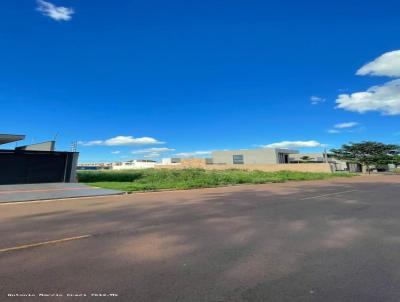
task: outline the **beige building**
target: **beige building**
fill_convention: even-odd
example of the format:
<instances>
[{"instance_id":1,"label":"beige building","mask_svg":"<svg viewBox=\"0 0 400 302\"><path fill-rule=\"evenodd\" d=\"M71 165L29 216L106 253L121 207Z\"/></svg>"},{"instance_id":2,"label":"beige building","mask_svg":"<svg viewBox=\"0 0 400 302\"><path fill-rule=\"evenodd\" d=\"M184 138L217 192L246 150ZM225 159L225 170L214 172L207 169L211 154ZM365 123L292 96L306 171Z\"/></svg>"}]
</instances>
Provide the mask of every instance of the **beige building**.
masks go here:
<instances>
[{"instance_id":1,"label":"beige building","mask_svg":"<svg viewBox=\"0 0 400 302\"><path fill-rule=\"evenodd\" d=\"M244 164L286 164L290 163L290 156L294 154L298 154L300 152L296 150L285 149L271 148L264 148L262 149L242 150L238 150L216 151L212 152L212 160L213 164L233 164L237 165Z\"/></svg>"}]
</instances>

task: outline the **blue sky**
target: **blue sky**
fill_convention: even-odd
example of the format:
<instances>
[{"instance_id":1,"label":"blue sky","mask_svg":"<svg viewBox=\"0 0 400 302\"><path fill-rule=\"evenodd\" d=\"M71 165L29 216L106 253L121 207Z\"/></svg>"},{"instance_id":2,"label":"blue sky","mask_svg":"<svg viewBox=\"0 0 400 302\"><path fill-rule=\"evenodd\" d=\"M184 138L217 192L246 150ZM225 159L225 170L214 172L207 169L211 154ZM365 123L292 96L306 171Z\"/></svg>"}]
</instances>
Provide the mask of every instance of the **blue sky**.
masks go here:
<instances>
[{"instance_id":1,"label":"blue sky","mask_svg":"<svg viewBox=\"0 0 400 302\"><path fill-rule=\"evenodd\" d=\"M216 1L52 0L48 1L21 0L0 2L0 38L2 58L0 64L1 133L27 134L26 143L52 139L58 132L58 149L68 150L71 141L80 141L81 162L190 155L205 156L209 150L277 146L300 147L302 151L320 151L326 145L331 148L350 141L375 140L391 143L400 143L400 62L399 17L400 5L399 1L271 1Z\"/></svg>"}]
</instances>

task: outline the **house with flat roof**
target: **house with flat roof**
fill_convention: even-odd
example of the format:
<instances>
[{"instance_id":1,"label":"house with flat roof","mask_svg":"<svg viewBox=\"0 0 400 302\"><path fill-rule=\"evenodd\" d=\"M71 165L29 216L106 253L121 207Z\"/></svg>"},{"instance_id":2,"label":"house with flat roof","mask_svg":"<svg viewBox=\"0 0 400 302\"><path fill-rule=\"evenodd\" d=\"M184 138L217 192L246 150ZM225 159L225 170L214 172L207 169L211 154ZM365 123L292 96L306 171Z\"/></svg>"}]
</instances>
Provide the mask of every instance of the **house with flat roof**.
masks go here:
<instances>
[{"instance_id":1,"label":"house with flat roof","mask_svg":"<svg viewBox=\"0 0 400 302\"><path fill-rule=\"evenodd\" d=\"M0 184L17 184L40 183L69 182L76 182L76 167L79 153L75 152L66 152L54 151L55 145L55 141L50 141L41 143L16 147L13 149L0 149ZM0 134L0 145L4 145L25 139L25 135Z\"/></svg>"},{"instance_id":2,"label":"house with flat roof","mask_svg":"<svg viewBox=\"0 0 400 302\"><path fill-rule=\"evenodd\" d=\"M296 150L273 148L261 148L263 149L241 150L212 151L212 160L213 164L277 164L286 164L290 163L290 155L300 153Z\"/></svg>"}]
</instances>

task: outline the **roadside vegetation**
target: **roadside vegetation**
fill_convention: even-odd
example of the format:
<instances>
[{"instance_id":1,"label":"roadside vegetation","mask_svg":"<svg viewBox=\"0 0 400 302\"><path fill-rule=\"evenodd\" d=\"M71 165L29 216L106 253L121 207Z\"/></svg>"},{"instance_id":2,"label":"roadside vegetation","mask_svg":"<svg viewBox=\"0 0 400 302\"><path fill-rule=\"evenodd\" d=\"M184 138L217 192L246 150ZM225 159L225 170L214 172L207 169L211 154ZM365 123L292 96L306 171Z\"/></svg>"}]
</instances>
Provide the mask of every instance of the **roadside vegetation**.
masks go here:
<instances>
[{"instance_id":1,"label":"roadside vegetation","mask_svg":"<svg viewBox=\"0 0 400 302\"><path fill-rule=\"evenodd\" d=\"M386 166L390 164L395 165L400 165L400 154L399 156L400 147L399 145L391 144L386 144L378 142L369 141L365 141L360 143L356 143L344 144L341 148L337 149L332 149L331 151L334 157L341 160L344 160L351 163L356 163L366 167L367 172L370 173L371 171L371 167L377 168Z\"/></svg>"},{"instance_id":2,"label":"roadside vegetation","mask_svg":"<svg viewBox=\"0 0 400 302\"><path fill-rule=\"evenodd\" d=\"M201 169L184 169L168 170L147 169L143 170L117 171L86 171L78 173L79 182L86 183L97 187L127 191L144 191L166 189L189 189L241 184L254 184L273 183L291 181L326 179L336 177L350 177L356 175L348 173L322 173L300 172L285 171L275 172L249 171L239 170L208 171Z\"/></svg>"}]
</instances>

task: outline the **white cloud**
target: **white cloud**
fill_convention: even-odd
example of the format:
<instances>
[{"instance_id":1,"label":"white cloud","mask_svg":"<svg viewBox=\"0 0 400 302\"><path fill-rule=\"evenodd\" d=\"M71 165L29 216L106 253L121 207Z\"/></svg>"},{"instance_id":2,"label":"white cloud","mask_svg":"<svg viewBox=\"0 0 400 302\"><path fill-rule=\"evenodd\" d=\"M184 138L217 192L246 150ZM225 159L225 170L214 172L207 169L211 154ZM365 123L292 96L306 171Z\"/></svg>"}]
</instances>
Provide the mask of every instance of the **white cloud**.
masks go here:
<instances>
[{"instance_id":1,"label":"white cloud","mask_svg":"<svg viewBox=\"0 0 400 302\"><path fill-rule=\"evenodd\" d=\"M172 148L163 147L165 148L151 148L139 150L135 150L130 153L135 154L142 154L159 153L164 153L174 151L176 150Z\"/></svg>"},{"instance_id":2,"label":"white cloud","mask_svg":"<svg viewBox=\"0 0 400 302\"><path fill-rule=\"evenodd\" d=\"M344 122L346 123L341 123L334 125L334 128L339 129L353 128L354 127L358 125L358 123L356 122Z\"/></svg>"},{"instance_id":3,"label":"white cloud","mask_svg":"<svg viewBox=\"0 0 400 302\"><path fill-rule=\"evenodd\" d=\"M396 77L400 77L400 49L395 51L388 52L375 59L374 61L370 62L359 69L356 74L359 75L368 75L383 76Z\"/></svg>"},{"instance_id":4,"label":"white cloud","mask_svg":"<svg viewBox=\"0 0 400 302\"><path fill-rule=\"evenodd\" d=\"M374 86L363 92L358 92L350 94L341 94L336 101L338 108L344 109L350 111L361 113L372 111L377 111L387 115L400 115L400 78L386 83L380 86Z\"/></svg>"},{"instance_id":5,"label":"white cloud","mask_svg":"<svg viewBox=\"0 0 400 302\"><path fill-rule=\"evenodd\" d=\"M385 115L400 115L400 79L396 79L381 85L372 86L365 91L357 92L350 94L340 94L336 100L337 108L355 112L362 113L373 111L379 112ZM396 77L400 77L400 50L395 50L397 51L388 52L362 67L357 71L356 75L370 75Z\"/></svg>"},{"instance_id":6,"label":"white cloud","mask_svg":"<svg viewBox=\"0 0 400 302\"><path fill-rule=\"evenodd\" d=\"M42 14L51 18L57 21L68 21L72 18L72 14L74 14L74 10L71 8L64 7L60 6L58 7L51 3L43 0L37 0L37 6L38 4L37 10L41 12Z\"/></svg>"},{"instance_id":7,"label":"white cloud","mask_svg":"<svg viewBox=\"0 0 400 302\"><path fill-rule=\"evenodd\" d=\"M87 142L82 141L78 141L78 143L79 145L88 146L100 145L104 142L101 140L95 140Z\"/></svg>"},{"instance_id":8,"label":"white cloud","mask_svg":"<svg viewBox=\"0 0 400 302\"><path fill-rule=\"evenodd\" d=\"M318 96L311 96L310 99L312 105L317 105L326 101L326 99Z\"/></svg>"},{"instance_id":9,"label":"white cloud","mask_svg":"<svg viewBox=\"0 0 400 302\"><path fill-rule=\"evenodd\" d=\"M212 151L195 151L193 152L183 152L175 154L175 156L180 157L191 157L207 155L211 154Z\"/></svg>"},{"instance_id":10,"label":"white cloud","mask_svg":"<svg viewBox=\"0 0 400 302\"><path fill-rule=\"evenodd\" d=\"M132 136L116 136L116 137L105 140L95 140L87 142L81 142L83 141L77 142L80 144L84 146L94 146L98 145L111 146L119 146L140 145L162 144L165 142L162 142L150 137L145 137L135 138Z\"/></svg>"},{"instance_id":11,"label":"white cloud","mask_svg":"<svg viewBox=\"0 0 400 302\"><path fill-rule=\"evenodd\" d=\"M354 132L354 127L358 126L360 124L357 122L345 122L343 123L339 123L334 125L333 128L328 130L328 133L335 134L343 132L343 131L348 132Z\"/></svg>"},{"instance_id":12,"label":"white cloud","mask_svg":"<svg viewBox=\"0 0 400 302\"><path fill-rule=\"evenodd\" d=\"M327 145L323 144L322 144L317 141L313 140L309 140L311 141L284 141L276 143L265 145L261 146L264 148L306 148L319 147L323 147Z\"/></svg>"},{"instance_id":13,"label":"white cloud","mask_svg":"<svg viewBox=\"0 0 400 302\"><path fill-rule=\"evenodd\" d=\"M164 143L150 137L147 137L135 138L131 136L119 136L112 138L105 141L104 144L109 146L124 145L137 145L156 144L160 144Z\"/></svg>"},{"instance_id":14,"label":"white cloud","mask_svg":"<svg viewBox=\"0 0 400 302\"><path fill-rule=\"evenodd\" d=\"M119 154L122 152L118 150L110 152L113 154Z\"/></svg>"}]
</instances>

